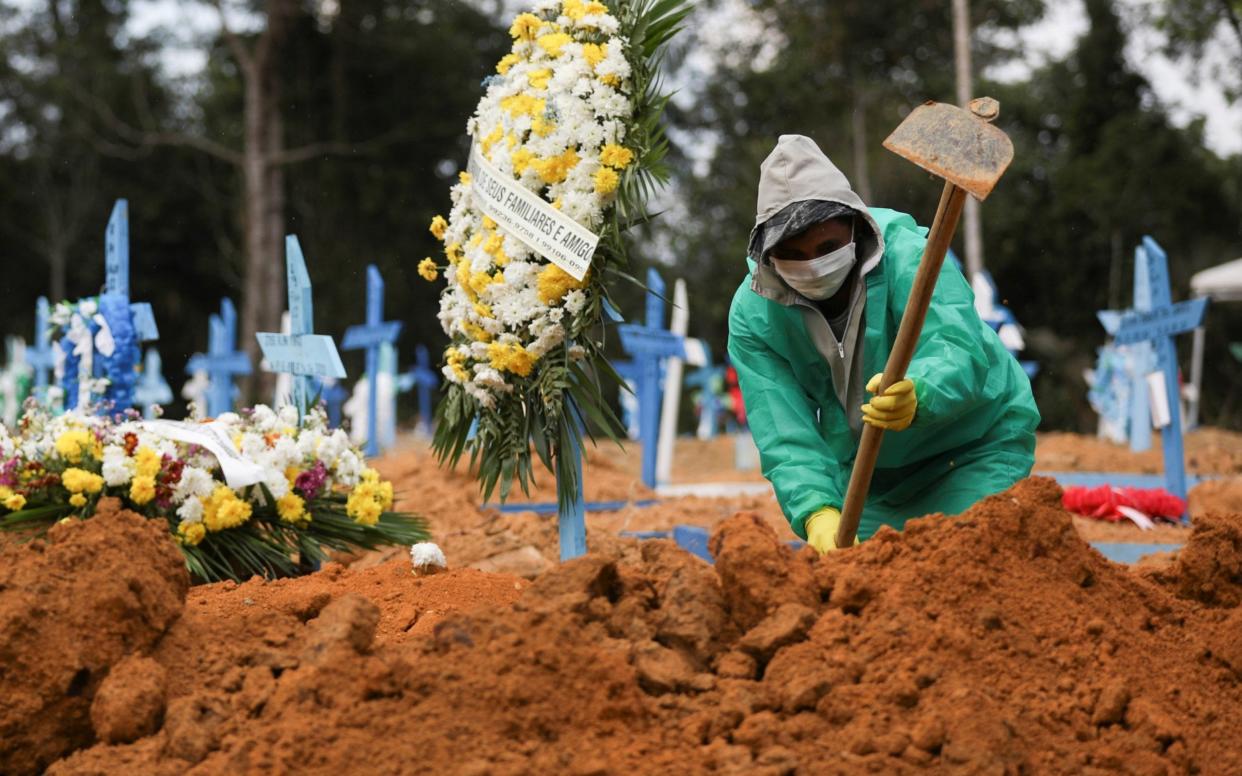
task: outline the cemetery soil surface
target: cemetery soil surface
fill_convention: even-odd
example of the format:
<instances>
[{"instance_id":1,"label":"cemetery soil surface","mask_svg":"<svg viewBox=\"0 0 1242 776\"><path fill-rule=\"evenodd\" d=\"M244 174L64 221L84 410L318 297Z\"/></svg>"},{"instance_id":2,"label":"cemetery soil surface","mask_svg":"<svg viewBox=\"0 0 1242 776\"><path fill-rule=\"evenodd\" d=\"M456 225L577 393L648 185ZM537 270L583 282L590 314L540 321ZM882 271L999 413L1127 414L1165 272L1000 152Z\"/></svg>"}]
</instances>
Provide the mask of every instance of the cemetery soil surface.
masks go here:
<instances>
[{"instance_id":1,"label":"cemetery soil surface","mask_svg":"<svg viewBox=\"0 0 1242 776\"><path fill-rule=\"evenodd\" d=\"M533 578L559 559L556 519L528 512L511 514L484 507L476 485L463 466L456 472L440 470L425 445L411 444L376 461L382 474L396 483L400 506L428 517L434 540L442 546L453 566L468 566ZM587 514L588 544L593 548L614 542L624 532L667 530L681 524L712 529L741 510L759 515L784 539L795 539L772 493L714 498L661 498L655 506L640 506L636 503L655 497L640 481L641 448L604 443L588 452L585 480L587 501L627 501L621 509ZM1186 444L1189 472L1222 477L1192 489L1189 508L1192 518L1211 512L1242 512L1242 434L1209 428L1189 433ZM1040 435L1036 453L1036 471L1109 471L1159 473L1162 469L1158 436L1151 451L1135 454L1125 447L1082 435L1058 433ZM764 482L758 471L740 472L733 468L734 440L722 437L709 441L678 439L672 483ZM1112 523L1076 517L1073 524L1087 541L1151 544L1181 544L1189 537L1189 527L1163 524L1147 532L1128 522ZM545 476L529 497L515 491L510 502L552 502L556 498L551 477ZM403 554L401 549L391 549L363 559L343 558L347 561L375 563ZM1151 559L1156 565L1169 563L1173 556L1165 555Z\"/></svg>"},{"instance_id":2,"label":"cemetery soil surface","mask_svg":"<svg viewBox=\"0 0 1242 776\"><path fill-rule=\"evenodd\" d=\"M510 576L461 570L416 579L403 558L363 569L334 566L303 580L189 588L184 568L167 533L135 515L108 508L93 520L57 526L43 542L0 550L0 772L61 774L304 773L604 774L617 773L1238 773L1242 762L1242 515L1198 519L1188 546L1169 569L1135 571L1106 561L1081 541L1052 480L1031 478L952 519L920 519L854 549L819 558L812 550L793 552L765 519L743 512L719 522L710 540L718 563L711 567L664 541L617 540L585 558L550 568L529 584Z\"/></svg>"}]
</instances>

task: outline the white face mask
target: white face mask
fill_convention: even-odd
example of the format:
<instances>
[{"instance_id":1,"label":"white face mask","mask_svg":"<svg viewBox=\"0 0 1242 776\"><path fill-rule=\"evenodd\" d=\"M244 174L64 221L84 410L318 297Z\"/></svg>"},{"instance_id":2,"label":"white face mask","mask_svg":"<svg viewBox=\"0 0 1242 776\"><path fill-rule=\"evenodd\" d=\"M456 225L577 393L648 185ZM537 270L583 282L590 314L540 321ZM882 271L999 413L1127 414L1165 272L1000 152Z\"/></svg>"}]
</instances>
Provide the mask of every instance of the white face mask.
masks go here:
<instances>
[{"instance_id":1,"label":"white face mask","mask_svg":"<svg viewBox=\"0 0 1242 776\"><path fill-rule=\"evenodd\" d=\"M807 298L816 301L827 299L837 293L846 280L855 263L855 243L851 242L841 248L823 256L808 261L794 260L771 259L774 268L787 284Z\"/></svg>"}]
</instances>

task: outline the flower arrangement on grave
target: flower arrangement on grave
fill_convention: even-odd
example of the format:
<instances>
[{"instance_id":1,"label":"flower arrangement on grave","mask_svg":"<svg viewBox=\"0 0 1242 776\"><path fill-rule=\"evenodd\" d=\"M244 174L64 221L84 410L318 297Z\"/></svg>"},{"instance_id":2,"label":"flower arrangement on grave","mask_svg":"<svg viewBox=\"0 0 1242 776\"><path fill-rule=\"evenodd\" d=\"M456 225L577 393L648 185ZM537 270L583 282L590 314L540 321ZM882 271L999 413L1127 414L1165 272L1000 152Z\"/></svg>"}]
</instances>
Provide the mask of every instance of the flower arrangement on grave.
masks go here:
<instances>
[{"instance_id":1,"label":"flower arrangement on grave","mask_svg":"<svg viewBox=\"0 0 1242 776\"><path fill-rule=\"evenodd\" d=\"M53 307L49 316L50 339L57 343L56 360L57 391L63 391L63 400L66 410L88 405L127 407L132 403L133 388L137 378L134 367L141 353L128 300L121 296L105 294L72 302L62 301Z\"/></svg>"},{"instance_id":2,"label":"flower arrangement on grave","mask_svg":"<svg viewBox=\"0 0 1242 776\"><path fill-rule=\"evenodd\" d=\"M541 0L511 23L512 48L485 82L486 91L466 128L473 141L469 169L451 189L452 212L434 219L429 229L443 244L445 263L427 257L418 269L429 282L445 276L439 319L451 342L444 355L445 392L437 411L436 450L442 461L455 463L469 447L487 498L499 484L502 500L515 479L527 490L534 455L556 473L561 504L569 503L576 487L575 448L588 418L609 437L620 433L620 425L605 398L600 381L619 379L603 355L603 318L610 280L626 276L625 230L648 219L646 198L668 178L664 161L667 145L660 119L668 98L661 90L657 73L662 50L688 12L684 0Z\"/></svg>"},{"instance_id":3,"label":"flower arrangement on grave","mask_svg":"<svg viewBox=\"0 0 1242 776\"><path fill-rule=\"evenodd\" d=\"M330 430L321 409L298 419L296 409L259 406L237 413L224 413L209 424L144 421L134 412L103 416L80 410L55 416L37 408L27 412L14 434L0 427L0 529L38 533L62 519L90 519L100 497L118 496L125 507L152 519L164 521L180 545L191 573L200 581L243 580L257 574L270 577L295 575L326 559L328 550L347 551L418 542L428 537L423 520L393 510L393 486L364 465L364 455L350 443L344 430ZM213 439L232 446L228 462L244 467L249 484L231 487L228 467L210 447Z\"/></svg>"}]
</instances>

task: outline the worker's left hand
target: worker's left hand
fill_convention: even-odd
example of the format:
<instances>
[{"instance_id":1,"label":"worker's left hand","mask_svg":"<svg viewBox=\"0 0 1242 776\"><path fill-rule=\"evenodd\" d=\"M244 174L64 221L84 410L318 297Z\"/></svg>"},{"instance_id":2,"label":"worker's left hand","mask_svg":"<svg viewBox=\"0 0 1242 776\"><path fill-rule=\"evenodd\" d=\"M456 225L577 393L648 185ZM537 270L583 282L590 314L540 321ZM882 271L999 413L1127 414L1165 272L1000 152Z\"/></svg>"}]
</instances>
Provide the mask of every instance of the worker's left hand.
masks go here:
<instances>
[{"instance_id":1,"label":"worker's left hand","mask_svg":"<svg viewBox=\"0 0 1242 776\"><path fill-rule=\"evenodd\" d=\"M904 379L891 386L880 395L874 396L869 403L862 406L863 422L887 431L902 431L909 427L915 416L918 402L914 382L909 379ZM872 393L878 391L882 378L882 374L877 374L867 383L866 390Z\"/></svg>"}]
</instances>

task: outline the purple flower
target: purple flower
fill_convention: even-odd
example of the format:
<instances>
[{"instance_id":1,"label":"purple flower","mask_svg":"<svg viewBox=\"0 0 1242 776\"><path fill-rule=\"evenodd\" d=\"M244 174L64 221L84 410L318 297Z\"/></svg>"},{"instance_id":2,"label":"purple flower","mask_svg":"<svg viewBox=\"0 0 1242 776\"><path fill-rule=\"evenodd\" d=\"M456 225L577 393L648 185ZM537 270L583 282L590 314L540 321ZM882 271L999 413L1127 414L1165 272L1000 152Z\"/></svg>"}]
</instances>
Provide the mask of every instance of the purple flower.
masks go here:
<instances>
[{"instance_id":1,"label":"purple flower","mask_svg":"<svg viewBox=\"0 0 1242 776\"><path fill-rule=\"evenodd\" d=\"M16 456L0 464L0 485L11 487L15 487L18 483L18 471L20 467L20 459Z\"/></svg>"},{"instance_id":2,"label":"purple flower","mask_svg":"<svg viewBox=\"0 0 1242 776\"><path fill-rule=\"evenodd\" d=\"M313 500L320 495L327 477L327 470L325 464L318 460L312 468L299 474L296 479L294 487L308 500Z\"/></svg>"}]
</instances>

